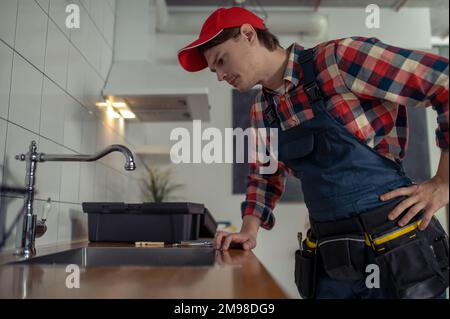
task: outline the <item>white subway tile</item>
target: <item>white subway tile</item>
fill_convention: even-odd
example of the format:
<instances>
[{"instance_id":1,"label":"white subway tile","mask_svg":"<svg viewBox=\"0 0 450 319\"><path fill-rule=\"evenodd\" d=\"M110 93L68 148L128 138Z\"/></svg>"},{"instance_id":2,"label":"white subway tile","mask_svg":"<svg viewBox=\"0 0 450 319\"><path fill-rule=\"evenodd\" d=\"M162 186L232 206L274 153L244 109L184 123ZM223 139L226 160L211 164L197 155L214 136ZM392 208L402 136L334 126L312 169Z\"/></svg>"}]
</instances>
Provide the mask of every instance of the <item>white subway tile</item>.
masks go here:
<instances>
[{"instance_id":1,"label":"white subway tile","mask_svg":"<svg viewBox=\"0 0 450 319\"><path fill-rule=\"evenodd\" d=\"M48 13L49 7L49 0L35 0L41 8L45 13Z\"/></svg>"},{"instance_id":2,"label":"white subway tile","mask_svg":"<svg viewBox=\"0 0 450 319\"><path fill-rule=\"evenodd\" d=\"M107 173L106 168L103 164L98 161L95 164L95 169L94 190L94 195L95 201L105 201L107 200L106 191L106 183Z\"/></svg>"},{"instance_id":3,"label":"white subway tile","mask_svg":"<svg viewBox=\"0 0 450 319\"><path fill-rule=\"evenodd\" d=\"M69 41L59 29L52 21L49 21L46 53L45 60L45 74L61 86L62 88L66 88L67 74L67 69L69 49Z\"/></svg>"},{"instance_id":4,"label":"white subway tile","mask_svg":"<svg viewBox=\"0 0 450 319\"><path fill-rule=\"evenodd\" d=\"M105 0L95 0L91 2L91 8L90 15L92 20L97 27L100 33L103 33L103 25L104 13L107 9L108 11L107 5Z\"/></svg>"},{"instance_id":5,"label":"white subway tile","mask_svg":"<svg viewBox=\"0 0 450 319\"><path fill-rule=\"evenodd\" d=\"M2 70L0 73L0 117L7 119L8 115L9 101L10 90L13 53L12 49L7 46L2 42L0 40L0 70Z\"/></svg>"},{"instance_id":6,"label":"white subway tile","mask_svg":"<svg viewBox=\"0 0 450 319\"><path fill-rule=\"evenodd\" d=\"M112 12L115 12L116 2L115 0L107 0L108 3L110 7Z\"/></svg>"},{"instance_id":7,"label":"white subway tile","mask_svg":"<svg viewBox=\"0 0 450 319\"><path fill-rule=\"evenodd\" d=\"M82 53L87 59L91 65L98 72L100 72L100 63L101 47L101 43L102 39L97 29L91 20L87 20L86 27L88 28L87 35L87 39L86 37Z\"/></svg>"},{"instance_id":8,"label":"white subway tile","mask_svg":"<svg viewBox=\"0 0 450 319\"><path fill-rule=\"evenodd\" d=\"M3 175L3 170L5 151L6 143L7 121L0 118L0 185L2 185Z\"/></svg>"},{"instance_id":9,"label":"white subway tile","mask_svg":"<svg viewBox=\"0 0 450 319\"><path fill-rule=\"evenodd\" d=\"M94 201L94 193L95 171L95 164L92 162L89 162L80 164L80 171L79 194L79 202L90 201ZM83 127L82 134L81 153L83 154L93 154L99 151L96 147L96 117L86 112L83 118Z\"/></svg>"},{"instance_id":10,"label":"white subway tile","mask_svg":"<svg viewBox=\"0 0 450 319\"><path fill-rule=\"evenodd\" d=\"M68 39L69 38L71 29L67 28L66 24L66 20L69 14L65 12L66 8L66 6L70 3L64 0L50 0L50 5L49 14L50 18L54 21L59 28L65 35Z\"/></svg>"},{"instance_id":11,"label":"white subway tile","mask_svg":"<svg viewBox=\"0 0 450 319\"><path fill-rule=\"evenodd\" d=\"M110 154L109 153L108 157L105 157L109 166L119 171L124 172L125 157L119 152L114 152ZM123 144L120 140L116 139L117 140L113 140L110 144Z\"/></svg>"},{"instance_id":12,"label":"white subway tile","mask_svg":"<svg viewBox=\"0 0 450 319\"><path fill-rule=\"evenodd\" d=\"M83 213L81 205L77 205L61 203L60 206L59 220L58 231L58 243L65 243L73 241L86 240L88 236L87 219L87 214Z\"/></svg>"},{"instance_id":13,"label":"white subway tile","mask_svg":"<svg viewBox=\"0 0 450 319\"><path fill-rule=\"evenodd\" d=\"M64 203L60 203L59 208L59 215L57 231L58 231L57 236L57 243L60 244L67 243L71 242L72 224L72 221L70 217L70 209L71 205L69 204Z\"/></svg>"},{"instance_id":14,"label":"white subway tile","mask_svg":"<svg viewBox=\"0 0 450 319\"><path fill-rule=\"evenodd\" d=\"M85 8L87 12L90 12L91 10L91 0L78 0L79 3ZM95 1L97 0L93 0Z\"/></svg>"},{"instance_id":15,"label":"white subway tile","mask_svg":"<svg viewBox=\"0 0 450 319\"><path fill-rule=\"evenodd\" d=\"M84 97L84 88L85 74L86 70L85 61L76 48L70 44L69 53L67 80L67 91L79 101L81 102Z\"/></svg>"},{"instance_id":16,"label":"white subway tile","mask_svg":"<svg viewBox=\"0 0 450 319\"><path fill-rule=\"evenodd\" d=\"M64 142L64 118L65 104L68 100L66 93L45 76L44 78L43 95L42 99L40 129L40 135L44 136L61 144Z\"/></svg>"},{"instance_id":17,"label":"white subway tile","mask_svg":"<svg viewBox=\"0 0 450 319\"><path fill-rule=\"evenodd\" d=\"M45 200L50 197L54 201L59 201L60 197L61 176L62 166L62 162L50 161L48 162L38 163L38 169L36 175L36 191L35 197L38 199ZM55 143L44 138L40 136L39 145L39 151L48 154L61 154L64 152L64 148Z\"/></svg>"},{"instance_id":18,"label":"white subway tile","mask_svg":"<svg viewBox=\"0 0 450 319\"><path fill-rule=\"evenodd\" d=\"M89 33L91 30L92 21L91 21L88 13L84 7L80 5L80 28L75 28L71 29L70 34L70 40L75 47L77 47L80 52L86 57L86 52L88 48L90 35Z\"/></svg>"},{"instance_id":19,"label":"white subway tile","mask_svg":"<svg viewBox=\"0 0 450 319\"><path fill-rule=\"evenodd\" d=\"M102 41L102 45L101 62L100 73L104 81L105 79L106 81L110 68L111 68L112 60L113 55L112 50L108 44L103 40Z\"/></svg>"},{"instance_id":20,"label":"white subway tile","mask_svg":"<svg viewBox=\"0 0 450 319\"><path fill-rule=\"evenodd\" d=\"M120 178L119 180L120 175L118 172L113 169L109 167L106 168L107 173L106 178L106 200L110 202L113 201L120 201L121 199L121 191L119 183L120 183Z\"/></svg>"},{"instance_id":21,"label":"white subway tile","mask_svg":"<svg viewBox=\"0 0 450 319\"><path fill-rule=\"evenodd\" d=\"M77 152L80 152L82 131L83 125L83 117L85 112L88 112L84 108L79 105L77 101L66 95L65 109L64 130L64 140L63 145Z\"/></svg>"},{"instance_id":22,"label":"white subway tile","mask_svg":"<svg viewBox=\"0 0 450 319\"><path fill-rule=\"evenodd\" d=\"M82 204L82 202L92 201L96 201L94 196L95 190L95 164L90 162L80 164L80 170L79 193L79 200Z\"/></svg>"},{"instance_id":23,"label":"white subway tile","mask_svg":"<svg viewBox=\"0 0 450 319\"><path fill-rule=\"evenodd\" d=\"M14 54L13 65L10 103L9 112L9 120L26 128L36 133L39 131L40 119L40 113L42 89L43 74L35 68L29 63L17 54Z\"/></svg>"},{"instance_id":24,"label":"white subway tile","mask_svg":"<svg viewBox=\"0 0 450 319\"><path fill-rule=\"evenodd\" d=\"M81 153L94 153L98 151L97 146L97 119L94 114L90 114L88 111L83 114L82 134L81 147L80 146Z\"/></svg>"},{"instance_id":25,"label":"white subway tile","mask_svg":"<svg viewBox=\"0 0 450 319\"><path fill-rule=\"evenodd\" d=\"M7 185L13 187L25 187L26 161L20 161L15 159L15 155L26 154L29 150L30 143L33 139L37 144L39 139L38 135L32 133L12 123L8 123L7 130L6 151L4 165L4 171L3 182ZM38 149L39 151L39 144Z\"/></svg>"},{"instance_id":26,"label":"white subway tile","mask_svg":"<svg viewBox=\"0 0 450 319\"><path fill-rule=\"evenodd\" d=\"M78 202L79 194L79 176L80 162L63 162L62 165L61 183L60 196L60 200L62 201L75 203ZM63 151L64 154L76 154L69 150L65 149ZM86 164L85 162L80 165Z\"/></svg>"},{"instance_id":27,"label":"white subway tile","mask_svg":"<svg viewBox=\"0 0 450 319\"><path fill-rule=\"evenodd\" d=\"M101 129L103 130L101 134L101 146L99 146L99 149L102 149L110 145L115 143L114 141L112 129L103 123L102 124ZM99 161L105 165L113 167L113 157L114 157L111 153L111 156L104 157Z\"/></svg>"},{"instance_id":28,"label":"white subway tile","mask_svg":"<svg viewBox=\"0 0 450 319\"><path fill-rule=\"evenodd\" d=\"M84 104L89 110L94 111L96 108L96 103L104 100L101 94L102 90L104 86L104 81L96 72L91 66L87 65L85 77L84 98L83 100Z\"/></svg>"},{"instance_id":29,"label":"white subway tile","mask_svg":"<svg viewBox=\"0 0 450 319\"><path fill-rule=\"evenodd\" d=\"M18 4L18 0L2 0L0 3L0 39L4 40L7 43L12 47L14 47L14 41L16 25L17 12Z\"/></svg>"},{"instance_id":30,"label":"white subway tile","mask_svg":"<svg viewBox=\"0 0 450 319\"><path fill-rule=\"evenodd\" d=\"M20 53L40 70L43 70L44 64L45 47L47 28L48 17L42 10L35 1L25 0L19 0L19 4L16 36L15 45L15 49Z\"/></svg>"},{"instance_id":31,"label":"white subway tile","mask_svg":"<svg viewBox=\"0 0 450 319\"><path fill-rule=\"evenodd\" d=\"M105 148L108 144L107 135L107 129L105 125L100 121L98 121L97 124L97 149L101 149Z\"/></svg>"},{"instance_id":32,"label":"white subway tile","mask_svg":"<svg viewBox=\"0 0 450 319\"><path fill-rule=\"evenodd\" d=\"M114 32L115 16L114 12L113 12L109 10L105 10L104 14L103 25L103 34L106 40L110 46L111 47L113 46L114 38Z\"/></svg>"}]
</instances>

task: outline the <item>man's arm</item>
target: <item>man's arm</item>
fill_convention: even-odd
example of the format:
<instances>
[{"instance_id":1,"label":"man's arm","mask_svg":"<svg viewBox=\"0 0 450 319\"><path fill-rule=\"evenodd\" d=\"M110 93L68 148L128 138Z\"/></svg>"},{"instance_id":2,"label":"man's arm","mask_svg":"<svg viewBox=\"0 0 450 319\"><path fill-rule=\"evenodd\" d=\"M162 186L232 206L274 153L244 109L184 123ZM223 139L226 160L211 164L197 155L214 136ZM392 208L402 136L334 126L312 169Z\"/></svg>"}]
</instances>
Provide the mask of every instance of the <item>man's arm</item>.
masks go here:
<instances>
[{"instance_id":1,"label":"man's arm","mask_svg":"<svg viewBox=\"0 0 450 319\"><path fill-rule=\"evenodd\" d=\"M375 38L366 38L354 37L341 40L336 45L336 61L343 80L348 89L357 96L366 99L379 99L410 107L433 107L437 114L438 127L436 131L437 144L441 149L449 150L449 92L448 59L433 54L415 50L410 50L388 45Z\"/></svg>"},{"instance_id":2,"label":"man's arm","mask_svg":"<svg viewBox=\"0 0 450 319\"><path fill-rule=\"evenodd\" d=\"M381 200L388 200L400 196L409 196L403 201L389 214L390 219L394 220L409 208L408 212L399 222L400 227L406 224L418 213L424 209L423 221L420 226L422 230L426 228L435 212L449 202L448 156L449 144L449 94L448 59L433 54L390 46L374 38L349 38L338 42L336 50L336 58L340 72L346 86L357 96L368 99L379 99L389 101L401 105L416 107L425 107L432 106L437 113L438 127L436 131L436 138L437 144L442 150L439 167L435 176L422 184L405 187L394 190L381 196Z\"/></svg>"},{"instance_id":3,"label":"man's arm","mask_svg":"<svg viewBox=\"0 0 450 319\"><path fill-rule=\"evenodd\" d=\"M406 200L402 201L389 215L389 219L393 220L402 214L402 212L409 208L408 212L403 216L399 222L399 226L404 226L417 214L421 211L424 210L422 221L419 227L420 230L424 230L429 224L434 214L441 208L449 203L449 162L448 151L443 150L441 154L439 166L436 175L429 180L421 184L400 188L387 193L381 196L381 199L385 201L400 196L409 196Z\"/></svg>"},{"instance_id":4,"label":"man's arm","mask_svg":"<svg viewBox=\"0 0 450 319\"><path fill-rule=\"evenodd\" d=\"M241 215L243 220L240 232L233 234L222 232L217 232L215 238L215 248L227 250L232 242L241 244L245 250L253 249L256 245L256 239L258 231L260 227L269 230L274 226L275 220L273 209L284 191L285 181L285 174L290 170L282 163L277 161L278 168L276 172L272 174L260 174L260 167L263 165L257 161L254 163L250 163L250 170L245 200L241 203ZM260 113L262 106L256 101L252 108L251 115L251 124L254 129L258 128L258 124L256 123L256 119L261 117Z\"/></svg>"},{"instance_id":5,"label":"man's arm","mask_svg":"<svg viewBox=\"0 0 450 319\"><path fill-rule=\"evenodd\" d=\"M259 228L261 224L261 220L257 217L253 215L247 215L243 217L243 221L241 229L241 232L245 232L250 234L252 235L256 238Z\"/></svg>"},{"instance_id":6,"label":"man's arm","mask_svg":"<svg viewBox=\"0 0 450 319\"><path fill-rule=\"evenodd\" d=\"M285 179L285 168L283 163L278 162L278 170L273 174L260 174L259 171L260 164L256 163L251 164L250 173L248 177L248 183L245 201L241 204L241 213L243 221L240 232L232 234L223 232L216 233L215 240L215 248L220 249L227 250L232 243L241 243L244 250L249 250L256 247L256 239L258 231L260 227L270 230L274 226L275 220L273 212L274 207L284 191Z\"/></svg>"},{"instance_id":7,"label":"man's arm","mask_svg":"<svg viewBox=\"0 0 450 319\"><path fill-rule=\"evenodd\" d=\"M449 152L447 151L442 151L438 168L436 175L440 182L444 184L449 184Z\"/></svg>"}]
</instances>

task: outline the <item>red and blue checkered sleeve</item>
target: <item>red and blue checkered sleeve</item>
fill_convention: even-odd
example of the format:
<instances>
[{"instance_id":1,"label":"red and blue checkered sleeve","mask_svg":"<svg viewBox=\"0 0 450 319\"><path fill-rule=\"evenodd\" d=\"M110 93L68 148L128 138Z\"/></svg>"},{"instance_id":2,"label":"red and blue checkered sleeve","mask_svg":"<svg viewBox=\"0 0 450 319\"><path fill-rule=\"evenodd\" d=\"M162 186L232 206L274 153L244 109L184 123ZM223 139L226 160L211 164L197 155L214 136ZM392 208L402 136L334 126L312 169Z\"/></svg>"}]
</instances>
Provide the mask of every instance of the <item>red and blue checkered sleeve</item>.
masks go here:
<instances>
[{"instance_id":1,"label":"red and blue checkered sleeve","mask_svg":"<svg viewBox=\"0 0 450 319\"><path fill-rule=\"evenodd\" d=\"M427 107L432 106L437 113L437 119L436 140L439 147L445 150L449 150L449 83L448 70L449 66L448 59L437 55L416 50L410 50L388 45L375 38L352 37L343 39L337 43L335 52L337 64L346 86L357 96L368 99L381 99L405 106L420 107ZM405 129L408 124L404 123Z\"/></svg>"},{"instance_id":2,"label":"red and blue checkered sleeve","mask_svg":"<svg viewBox=\"0 0 450 319\"><path fill-rule=\"evenodd\" d=\"M261 227L268 230L272 229L275 223L275 217L273 213L276 204L284 191L286 173L291 173L289 169L281 162L277 161L277 168L275 172L271 174L261 174L260 169L263 165L257 161L254 163L250 163L250 171L247 180L246 198L241 205L241 214L242 218L247 215L252 215L258 217L261 221ZM252 128L256 129L261 126L262 118L261 105L257 100L252 108L251 115L251 122Z\"/></svg>"},{"instance_id":3,"label":"red and blue checkered sleeve","mask_svg":"<svg viewBox=\"0 0 450 319\"><path fill-rule=\"evenodd\" d=\"M266 175L258 174L258 164L251 164L250 171L248 178L248 182L245 201L242 202L241 207L241 212L242 218L247 215L252 215L258 217L261 221L261 227L268 230L272 229L275 223L275 217L273 213L276 204L284 191L285 181L285 173L279 162L279 167L276 173Z\"/></svg>"}]
</instances>

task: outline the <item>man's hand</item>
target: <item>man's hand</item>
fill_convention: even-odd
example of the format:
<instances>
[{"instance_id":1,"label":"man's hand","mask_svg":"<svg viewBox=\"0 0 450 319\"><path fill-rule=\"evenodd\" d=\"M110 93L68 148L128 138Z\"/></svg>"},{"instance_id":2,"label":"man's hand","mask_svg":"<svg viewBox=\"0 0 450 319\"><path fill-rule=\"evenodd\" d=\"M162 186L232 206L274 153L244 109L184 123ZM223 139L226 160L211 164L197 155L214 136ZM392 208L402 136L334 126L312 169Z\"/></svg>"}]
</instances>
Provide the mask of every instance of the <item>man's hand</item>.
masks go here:
<instances>
[{"instance_id":1,"label":"man's hand","mask_svg":"<svg viewBox=\"0 0 450 319\"><path fill-rule=\"evenodd\" d=\"M449 187L448 156L448 152L442 152L437 174L430 180L418 185L414 185L397 189L382 195L380 199L384 201L401 196L408 196L408 198L402 201L388 216L389 220L394 220L404 211L409 208L408 212L402 217L398 224L401 227L405 225L417 214L423 209L424 211L423 217L419 229L424 230L428 225L436 211L449 203Z\"/></svg>"},{"instance_id":2,"label":"man's hand","mask_svg":"<svg viewBox=\"0 0 450 319\"><path fill-rule=\"evenodd\" d=\"M256 216L248 215L243 217L243 223L241 229L239 233L229 233L222 231L216 232L214 242L214 247L217 249L226 250L230 247L231 243L235 243L242 244L242 248L245 250L250 250L256 247L256 240L257 234L261 221Z\"/></svg>"},{"instance_id":3,"label":"man's hand","mask_svg":"<svg viewBox=\"0 0 450 319\"><path fill-rule=\"evenodd\" d=\"M232 243L237 243L242 244L242 248L245 250L250 250L256 247L256 237L250 234L245 232L233 233L229 233L221 231L218 231L215 236L214 243L214 248L222 250L228 250Z\"/></svg>"}]
</instances>

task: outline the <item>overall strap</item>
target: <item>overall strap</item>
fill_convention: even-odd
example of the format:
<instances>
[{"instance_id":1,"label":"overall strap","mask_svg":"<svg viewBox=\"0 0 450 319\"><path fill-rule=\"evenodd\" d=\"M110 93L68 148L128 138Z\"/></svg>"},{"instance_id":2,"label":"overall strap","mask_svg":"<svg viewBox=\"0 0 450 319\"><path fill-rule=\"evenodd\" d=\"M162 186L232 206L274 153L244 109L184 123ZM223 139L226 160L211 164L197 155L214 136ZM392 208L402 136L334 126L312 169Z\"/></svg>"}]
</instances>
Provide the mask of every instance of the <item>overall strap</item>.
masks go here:
<instances>
[{"instance_id":1,"label":"overall strap","mask_svg":"<svg viewBox=\"0 0 450 319\"><path fill-rule=\"evenodd\" d=\"M321 91L316 81L316 78L314 64L314 52L312 48L311 49L307 49L300 52L299 60L303 73L303 85L304 91L308 97L310 103L314 110L318 109L319 112L326 111L326 108Z\"/></svg>"},{"instance_id":2,"label":"overall strap","mask_svg":"<svg viewBox=\"0 0 450 319\"><path fill-rule=\"evenodd\" d=\"M326 109L322 94L316 80L314 65L314 48L304 50L299 53L299 62L301 66L303 73L303 84L304 91L308 97L308 100L312 107L315 114L321 113L327 110ZM276 123L279 128L280 125L280 120L276 112L274 104L270 101L269 104L263 112L265 118L269 125Z\"/></svg>"}]
</instances>

